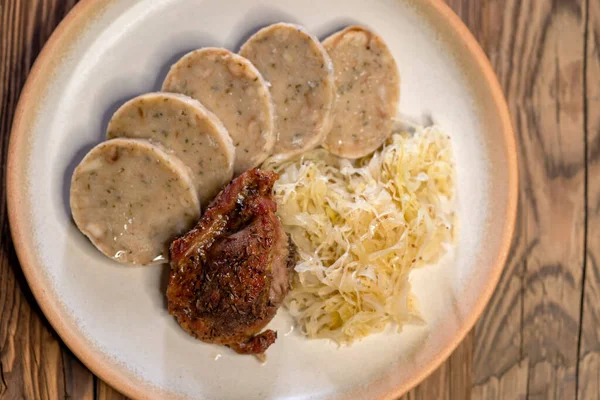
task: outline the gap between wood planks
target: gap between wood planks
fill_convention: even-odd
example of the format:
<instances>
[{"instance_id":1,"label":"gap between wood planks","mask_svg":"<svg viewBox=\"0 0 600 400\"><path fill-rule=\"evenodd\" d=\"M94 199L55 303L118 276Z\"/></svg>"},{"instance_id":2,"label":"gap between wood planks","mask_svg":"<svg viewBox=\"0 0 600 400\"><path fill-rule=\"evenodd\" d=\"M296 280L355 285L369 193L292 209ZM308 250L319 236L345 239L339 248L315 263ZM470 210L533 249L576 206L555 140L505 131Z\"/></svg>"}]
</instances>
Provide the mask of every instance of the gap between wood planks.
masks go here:
<instances>
[{"instance_id":1,"label":"gap between wood planks","mask_svg":"<svg viewBox=\"0 0 600 400\"><path fill-rule=\"evenodd\" d=\"M578 334L577 349L578 361L576 365L576 385L575 389L576 399L580 398L580 376L583 327L585 306L585 294L588 251L589 203L589 166L588 162L589 140L588 111L588 89L587 85L588 81L587 71L588 57L589 20L590 18L589 14L590 10L589 3L590 0L585 0L585 17L584 28L583 51L583 111L584 133L584 207L586 212L584 222L584 240L583 259L582 286L580 304L580 328Z\"/></svg>"}]
</instances>

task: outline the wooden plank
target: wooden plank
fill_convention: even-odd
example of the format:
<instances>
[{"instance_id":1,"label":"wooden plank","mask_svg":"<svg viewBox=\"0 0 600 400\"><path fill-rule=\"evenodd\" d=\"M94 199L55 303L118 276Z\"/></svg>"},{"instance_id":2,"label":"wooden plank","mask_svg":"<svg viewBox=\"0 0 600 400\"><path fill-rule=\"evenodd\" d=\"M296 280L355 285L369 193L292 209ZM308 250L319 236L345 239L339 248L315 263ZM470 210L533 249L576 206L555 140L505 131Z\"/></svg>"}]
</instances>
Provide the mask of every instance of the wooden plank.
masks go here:
<instances>
[{"instance_id":1,"label":"wooden plank","mask_svg":"<svg viewBox=\"0 0 600 400\"><path fill-rule=\"evenodd\" d=\"M70 399L93 400L95 397L94 386L97 379L71 352L67 349L65 345L61 343L63 356L64 372L64 398Z\"/></svg>"},{"instance_id":2,"label":"wooden plank","mask_svg":"<svg viewBox=\"0 0 600 400\"><path fill-rule=\"evenodd\" d=\"M521 33L516 36L523 42L523 53L514 53L513 63L515 83L518 127L522 130L523 161L521 167L526 180L524 196L527 203L525 219L527 243L538 242L526 259L523 305L523 351L529 359L528 399L574 399L576 395L576 370L578 362L578 342L580 323L582 280L582 266L584 262L585 224L585 147L583 89L584 61L583 40L585 32L585 1L579 0L566 2L546 1L531 2L520 18Z\"/></svg>"},{"instance_id":3,"label":"wooden plank","mask_svg":"<svg viewBox=\"0 0 600 400\"><path fill-rule=\"evenodd\" d=\"M523 229L522 218L517 229L518 234L515 238L507 264L497 288L488 306L476 326L475 331L473 369L473 399L502 399L525 398L527 385L528 375L528 363L522 361L521 349L522 337L521 331L523 298L522 297L523 283L522 279L525 262L528 252L522 239Z\"/></svg>"},{"instance_id":4,"label":"wooden plank","mask_svg":"<svg viewBox=\"0 0 600 400\"><path fill-rule=\"evenodd\" d=\"M582 323L581 342L578 381L578 399L583 400L600 399L600 1L588 1L587 16L586 65L586 91L585 95L586 107L587 159L588 163L587 190L588 197L587 206L588 221L587 230L587 252Z\"/></svg>"},{"instance_id":5,"label":"wooden plank","mask_svg":"<svg viewBox=\"0 0 600 400\"><path fill-rule=\"evenodd\" d=\"M97 387L95 400L124 400L129 399L117 391L104 382L97 378Z\"/></svg>"},{"instance_id":6,"label":"wooden plank","mask_svg":"<svg viewBox=\"0 0 600 400\"><path fill-rule=\"evenodd\" d=\"M521 175L521 194L516 235L508 264L494 296L476 328L473 368L474 374L474 398L575 398L575 377L582 282L585 213L584 200L585 176L583 122L583 46L577 46L584 37L584 1L537 1L501 0L482 2L474 0L456 1L455 9L474 33L492 62L508 100L518 140Z\"/></svg>"},{"instance_id":7,"label":"wooden plank","mask_svg":"<svg viewBox=\"0 0 600 400\"><path fill-rule=\"evenodd\" d=\"M6 208L4 179L0 193L0 384L0 397L8 399L55 399L62 398L93 399L93 375L84 367L65 349L44 318L31 294L20 269L10 238ZM8 141L14 112L20 92L35 58L58 23L74 4L74 0L1 0L0 6L0 173L4 178Z\"/></svg>"},{"instance_id":8,"label":"wooden plank","mask_svg":"<svg viewBox=\"0 0 600 400\"><path fill-rule=\"evenodd\" d=\"M529 368L527 358L500 375L500 377L492 377L484 384L473 386L472 398L475 400L479 399L483 400L492 399L527 399L528 372Z\"/></svg>"},{"instance_id":9,"label":"wooden plank","mask_svg":"<svg viewBox=\"0 0 600 400\"><path fill-rule=\"evenodd\" d=\"M519 210L515 235L506 265L496 290L486 309L475 328L472 368L473 372L473 391L472 395L474 399L504 399L517 398L517 394L526 393L528 366L522 362L522 335L523 283L524 270L527 258L537 243L533 241L527 241L523 216L527 209L525 198L521 194L518 206ZM511 82L514 78L511 55L519 51L522 44L515 42L519 14L528 4L519 0L501 1L454 0L449 3L469 28L489 57L509 102L513 118L519 108ZM523 161L523 154L519 154L520 161ZM521 184L525 181L521 176ZM523 133L517 129L517 134Z\"/></svg>"}]
</instances>

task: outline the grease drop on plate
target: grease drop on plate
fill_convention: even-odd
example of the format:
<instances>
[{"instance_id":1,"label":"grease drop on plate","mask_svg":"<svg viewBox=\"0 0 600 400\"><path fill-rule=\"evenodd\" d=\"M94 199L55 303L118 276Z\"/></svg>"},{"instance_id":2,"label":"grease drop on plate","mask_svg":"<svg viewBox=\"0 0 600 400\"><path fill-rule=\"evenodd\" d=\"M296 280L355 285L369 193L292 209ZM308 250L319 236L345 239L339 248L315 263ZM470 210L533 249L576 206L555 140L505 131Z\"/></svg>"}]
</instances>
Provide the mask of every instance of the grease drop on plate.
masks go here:
<instances>
[{"instance_id":1,"label":"grease drop on plate","mask_svg":"<svg viewBox=\"0 0 600 400\"><path fill-rule=\"evenodd\" d=\"M293 333L294 329L294 325L290 325L289 331L283 334L285 335L282 335L286 337Z\"/></svg>"}]
</instances>

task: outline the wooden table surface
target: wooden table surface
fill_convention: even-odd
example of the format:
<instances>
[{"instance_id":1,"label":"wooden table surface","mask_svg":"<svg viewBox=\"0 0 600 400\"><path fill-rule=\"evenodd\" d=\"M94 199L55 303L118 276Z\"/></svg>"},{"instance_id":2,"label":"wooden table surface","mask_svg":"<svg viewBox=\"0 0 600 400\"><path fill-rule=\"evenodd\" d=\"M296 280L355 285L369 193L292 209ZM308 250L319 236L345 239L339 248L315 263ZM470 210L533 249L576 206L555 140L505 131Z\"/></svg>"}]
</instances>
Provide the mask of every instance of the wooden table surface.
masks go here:
<instances>
[{"instance_id":1,"label":"wooden table surface","mask_svg":"<svg viewBox=\"0 0 600 400\"><path fill-rule=\"evenodd\" d=\"M521 185L517 229L509 258L498 288L478 324L446 363L403 399L600 399L600 0L446 0L472 31L490 58L509 103L518 143ZM5 183L3 178L0 214L0 399L117 399L123 397L87 370L63 344L42 314L26 283L11 242L5 200ZM77 1L73 0L0 0L0 170L4 176L11 123L20 92L36 56L56 26Z\"/></svg>"}]
</instances>

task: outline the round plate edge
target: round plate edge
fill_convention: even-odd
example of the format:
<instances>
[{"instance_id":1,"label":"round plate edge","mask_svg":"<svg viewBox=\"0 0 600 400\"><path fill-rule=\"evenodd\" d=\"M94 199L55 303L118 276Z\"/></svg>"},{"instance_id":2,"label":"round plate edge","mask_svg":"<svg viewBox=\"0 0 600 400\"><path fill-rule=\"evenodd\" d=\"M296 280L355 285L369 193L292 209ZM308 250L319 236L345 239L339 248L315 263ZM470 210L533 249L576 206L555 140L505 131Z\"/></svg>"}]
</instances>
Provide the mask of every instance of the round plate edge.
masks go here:
<instances>
[{"instance_id":1,"label":"round plate edge","mask_svg":"<svg viewBox=\"0 0 600 400\"><path fill-rule=\"evenodd\" d=\"M24 86L15 112L9 144L6 177L8 214L13 243L27 281L37 302L50 323L71 351L95 374L121 392L132 398L156 397L161 395L141 384L136 384L102 363L94 352L85 346L84 341L68 328L55 304L47 301L47 295L34 271L35 257L28 233L32 229L23 210L23 204L27 201L21 189L24 176L24 166L27 142L27 133L35 116L36 108L28 106L32 99L39 98L36 94L44 90L45 77L51 76L60 48L64 48L75 40L75 35L69 35L71 29L88 21L102 8L110 6L111 1L95 0L82 0L66 16L53 33L37 58ZM501 249L498 253L491 273L492 277L479 295L474 308L467 317L457 335L437 355L427 366L381 398L390 399L397 398L416 386L436 370L455 350L475 324L489 301L501 276L509 251L516 224L519 178L515 136L507 103L498 80L489 60L469 29L443 0L423 0L425 4L439 14L464 42L491 90L494 103L503 126L504 140L508 157L508 178L509 188L507 209Z\"/></svg>"}]
</instances>

